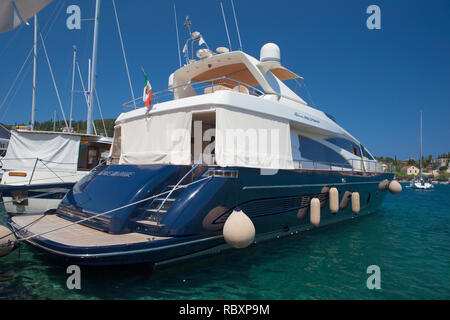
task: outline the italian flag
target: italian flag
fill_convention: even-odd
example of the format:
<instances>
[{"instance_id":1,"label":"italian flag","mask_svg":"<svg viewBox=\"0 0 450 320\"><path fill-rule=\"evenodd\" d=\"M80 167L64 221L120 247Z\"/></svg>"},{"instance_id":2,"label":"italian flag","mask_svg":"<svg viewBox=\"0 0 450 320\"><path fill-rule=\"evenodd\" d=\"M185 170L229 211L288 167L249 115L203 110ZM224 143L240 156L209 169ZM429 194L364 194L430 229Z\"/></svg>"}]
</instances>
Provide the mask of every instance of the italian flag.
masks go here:
<instances>
[{"instance_id":1,"label":"italian flag","mask_svg":"<svg viewBox=\"0 0 450 320\"><path fill-rule=\"evenodd\" d=\"M148 79L147 75L144 72L145 80L145 86L143 92L143 100L148 111L149 111L151 106L152 100L152 88Z\"/></svg>"}]
</instances>

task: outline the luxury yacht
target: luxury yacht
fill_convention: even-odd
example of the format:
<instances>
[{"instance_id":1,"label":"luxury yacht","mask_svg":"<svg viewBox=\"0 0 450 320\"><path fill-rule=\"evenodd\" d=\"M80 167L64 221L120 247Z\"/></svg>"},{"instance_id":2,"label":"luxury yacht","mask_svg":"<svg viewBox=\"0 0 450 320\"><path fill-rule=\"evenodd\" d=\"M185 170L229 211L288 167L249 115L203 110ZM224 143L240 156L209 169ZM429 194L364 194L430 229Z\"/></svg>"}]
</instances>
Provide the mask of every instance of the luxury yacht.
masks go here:
<instances>
[{"instance_id":1,"label":"luxury yacht","mask_svg":"<svg viewBox=\"0 0 450 320\"><path fill-rule=\"evenodd\" d=\"M76 182L86 175L103 160L108 158L113 139L100 136L72 133L23 130L12 130L10 139L5 156L2 160L3 168L3 177L0 183L0 191L5 209L9 214L30 214L41 213L56 209L63 198Z\"/></svg>"},{"instance_id":2,"label":"luxury yacht","mask_svg":"<svg viewBox=\"0 0 450 320\"><path fill-rule=\"evenodd\" d=\"M71 263L90 265L128 264L145 262L158 265L218 252L231 248L243 248L258 242L294 235L315 228L376 212L388 192L397 193L402 191L392 172L383 167L359 141L337 123L334 118L308 104L285 83L290 80L301 81L301 77L281 65L280 50L276 44L268 43L261 48L259 60L241 51L232 51L220 46L215 52L201 47L195 54L186 53L187 63L169 76L168 89L153 94L151 108L143 107L123 113L116 119L113 144L108 162L98 166L76 183L54 212L10 217L9 223L17 238ZM194 44L203 38L195 31L189 40Z\"/></svg>"}]
</instances>

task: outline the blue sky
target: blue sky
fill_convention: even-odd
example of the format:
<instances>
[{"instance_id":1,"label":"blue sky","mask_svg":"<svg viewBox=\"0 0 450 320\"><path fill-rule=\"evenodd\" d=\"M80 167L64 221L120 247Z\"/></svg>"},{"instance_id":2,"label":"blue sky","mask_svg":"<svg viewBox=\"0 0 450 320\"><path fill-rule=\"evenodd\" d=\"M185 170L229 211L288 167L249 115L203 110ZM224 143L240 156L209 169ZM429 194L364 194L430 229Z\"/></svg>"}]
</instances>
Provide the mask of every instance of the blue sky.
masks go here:
<instances>
[{"instance_id":1,"label":"blue sky","mask_svg":"<svg viewBox=\"0 0 450 320\"><path fill-rule=\"evenodd\" d=\"M268 42L275 42L281 47L282 64L303 76L314 101L313 106L333 115L342 126L355 136L375 155L396 156L400 159L411 157L419 158L419 110L423 110L424 142L424 154L435 156L450 150L450 0L416 1L397 0L381 1L352 0L338 1L326 0L306 1L234 0L244 51L258 58L261 46ZM172 3L176 4L179 24L180 42L184 43L187 33L183 26L184 17L189 14L195 30L200 31L211 48L228 45L219 2L212 0L172 1L116 0L117 7L135 96L141 95L144 81L141 69L142 65L150 79L154 91L166 89L169 74L178 68L178 56ZM87 60L91 54L93 22L83 21L80 30L67 30L66 25L66 8L72 4L80 5L82 18L92 18L94 11L94 0L56 0L39 14L39 23L44 34L48 33L46 45L67 118L69 109L73 45L78 47L78 60L86 82L87 74ZM103 0L100 17L97 86L104 118L115 118L125 110L122 104L131 98L111 1ZM0 35L0 105L32 45L33 31L32 24ZM28 122L30 118L32 75L32 63L30 59L9 98L0 110L0 122L11 124ZM42 48L38 49L37 103L36 120L43 121L51 119L54 109L58 110L58 119L62 118ZM381 30L368 30L366 8L373 3L381 8ZM223 0L233 48L238 49L238 41L230 1ZM76 93L74 101L74 119L86 119L86 106L81 95ZM302 90L300 95L311 104L308 93ZM81 86L78 80L75 89L80 90ZM101 117L96 109L95 118Z\"/></svg>"}]
</instances>

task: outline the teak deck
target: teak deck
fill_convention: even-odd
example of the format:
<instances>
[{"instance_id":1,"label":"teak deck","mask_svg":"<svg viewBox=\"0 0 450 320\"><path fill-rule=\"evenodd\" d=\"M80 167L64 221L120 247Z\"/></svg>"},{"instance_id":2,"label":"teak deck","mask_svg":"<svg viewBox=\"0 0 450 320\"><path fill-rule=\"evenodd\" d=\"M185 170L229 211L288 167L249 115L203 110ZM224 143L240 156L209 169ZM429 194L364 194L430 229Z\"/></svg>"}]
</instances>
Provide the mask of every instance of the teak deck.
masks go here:
<instances>
[{"instance_id":1,"label":"teak deck","mask_svg":"<svg viewBox=\"0 0 450 320\"><path fill-rule=\"evenodd\" d=\"M27 232L26 237L33 235L39 234L67 226L62 229L44 234L38 237L48 240L70 246L83 247L108 246L130 244L167 239L163 237L157 237L138 233L116 234L111 234L104 232L78 224L72 224L73 222L66 220L55 215L48 215L26 228ZM11 217L12 221L20 228L29 224L42 216L42 214L28 214Z\"/></svg>"}]
</instances>

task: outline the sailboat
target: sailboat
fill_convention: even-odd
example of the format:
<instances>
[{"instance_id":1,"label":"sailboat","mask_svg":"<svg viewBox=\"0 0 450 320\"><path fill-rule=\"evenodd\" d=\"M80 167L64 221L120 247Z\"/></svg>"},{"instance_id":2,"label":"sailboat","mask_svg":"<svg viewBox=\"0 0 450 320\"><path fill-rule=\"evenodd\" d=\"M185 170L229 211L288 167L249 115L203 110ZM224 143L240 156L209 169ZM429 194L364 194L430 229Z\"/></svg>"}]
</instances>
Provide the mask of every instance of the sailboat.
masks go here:
<instances>
[{"instance_id":1,"label":"sailboat","mask_svg":"<svg viewBox=\"0 0 450 320\"><path fill-rule=\"evenodd\" d=\"M94 32L93 61L90 71L88 92L90 92L87 99L88 105L87 134L74 133L71 127L64 118L66 128L61 131L55 131L51 132L34 130L35 114L36 64L38 33L37 15L34 16L34 40L33 81L31 121L31 128L21 128L12 130L6 154L2 160L3 166L3 175L0 185L0 191L6 211L10 214L18 214L47 212L56 209L62 199L75 183L87 175L91 170L108 157L112 142L112 138L101 136L93 133L93 108L95 84L95 65L97 50L97 36L99 7L97 3ZM73 81L75 69L75 50L72 80L72 96L73 94ZM44 53L46 54L44 41L41 36ZM52 70L49 63L50 72L54 81ZM54 83L59 102L59 94Z\"/></svg>"},{"instance_id":2,"label":"sailboat","mask_svg":"<svg viewBox=\"0 0 450 320\"><path fill-rule=\"evenodd\" d=\"M419 177L418 181L411 181L411 188L415 189L426 190L434 188L433 184L424 180L422 174L422 123L422 111L420 111L420 157L419 164L420 162L419 173Z\"/></svg>"}]
</instances>

